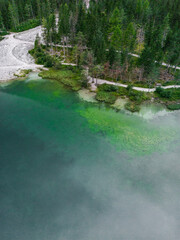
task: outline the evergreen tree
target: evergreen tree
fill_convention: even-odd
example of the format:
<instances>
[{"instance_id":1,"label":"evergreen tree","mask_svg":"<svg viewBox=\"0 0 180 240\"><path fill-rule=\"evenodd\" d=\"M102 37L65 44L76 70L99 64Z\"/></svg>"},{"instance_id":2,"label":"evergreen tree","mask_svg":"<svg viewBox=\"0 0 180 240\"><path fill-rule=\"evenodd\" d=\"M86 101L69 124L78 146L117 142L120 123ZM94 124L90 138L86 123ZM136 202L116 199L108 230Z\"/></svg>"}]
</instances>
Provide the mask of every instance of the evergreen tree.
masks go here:
<instances>
[{"instance_id":1,"label":"evergreen tree","mask_svg":"<svg viewBox=\"0 0 180 240\"><path fill-rule=\"evenodd\" d=\"M13 3L9 3L9 11L11 23L11 27L16 29L19 23L19 20L18 11L14 0L11 2Z\"/></svg>"},{"instance_id":2,"label":"evergreen tree","mask_svg":"<svg viewBox=\"0 0 180 240\"><path fill-rule=\"evenodd\" d=\"M100 29L98 29L94 35L92 47L93 51L97 61L97 63L103 63L105 61L106 51L105 40L103 35Z\"/></svg>"},{"instance_id":3,"label":"evergreen tree","mask_svg":"<svg viewBox=\"0 0 180 240\"><path fill-rule=\"evenodd\" d=\"M111 43L113 47L117 50L121 50L122 46L122 37L123 35L120 25L117 25L114 29L112 34L110 38Z\"/></svg>"},{"instance_id":4,"label":"evergreen tree","mask_svg":"<svg viewBox=\"0 0 180 240\"><path fill-rule=\"evenodd\" d=\"M2 15L0 10L0 30L1 32L4 28L4 25Z\"/></svg>"},{"instance_id":5,"label":"evergreen tree","mask_svg":"<svg viewBox=\"0 0 180 240\"><path fill-rule=\"evenodd\" d=\"M42 19L42 8L40 0L37 0L37 17L40 19Z\"/></svg>"},{"instance_id":6,"label":"evergreen tree","mask_svg":"<svg viewBox=\"0 0 180 240\"><path fill-rule=\"evenodd\" d=\"M109 26L110 24L109 31L111 33L113 33L117 26L121 26L122 21L122 17L118 8L115 8L109 21Z\"/></svg>"},{"instance_id":7,"label":"evergreen tree","mask_svg":"<svg viewBox=\"0 0 180 240\"><path fill-rule=\"evenodd\" d=\"M112 66L116 60L117 58L117 53L115 49L112 45L110 45L109 50L107 54L107 59L109 62L110 66Z\"/></svg>"}]
</instances>

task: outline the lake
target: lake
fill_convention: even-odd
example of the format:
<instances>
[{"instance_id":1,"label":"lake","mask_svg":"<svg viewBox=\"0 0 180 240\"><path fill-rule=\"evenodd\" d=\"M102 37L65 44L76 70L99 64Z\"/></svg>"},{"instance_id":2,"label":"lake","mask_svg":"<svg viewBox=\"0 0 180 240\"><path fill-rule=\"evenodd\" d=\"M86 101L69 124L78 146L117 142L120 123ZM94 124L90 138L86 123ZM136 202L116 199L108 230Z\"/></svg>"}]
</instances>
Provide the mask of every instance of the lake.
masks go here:
<instances>
[{"instance_id":1,"label":"lake","mask_svg":"<svg viewBox=\"0 0 180 240\"><path fill-rule=\"evenodd\" d=\"M157 106L144 106L139 114L130 114L124 111L117 111L102 104L86 102L79 98L77 93L65 88L59 82L40 79L35 73L24 81L15 81L10 84L1 84L0 89L0 239L5 240L143 240L179 240L180 231L180 111L169 112Z\"/></svg>"}]
</instances>

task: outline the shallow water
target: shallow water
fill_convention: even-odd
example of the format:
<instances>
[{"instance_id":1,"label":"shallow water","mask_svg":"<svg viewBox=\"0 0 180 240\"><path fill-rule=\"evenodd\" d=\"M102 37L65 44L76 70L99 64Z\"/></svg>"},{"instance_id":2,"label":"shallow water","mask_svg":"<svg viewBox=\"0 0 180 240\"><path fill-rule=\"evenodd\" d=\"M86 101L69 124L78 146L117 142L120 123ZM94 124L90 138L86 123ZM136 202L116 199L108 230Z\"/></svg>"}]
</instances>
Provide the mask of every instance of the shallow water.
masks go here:
<instances>
[{"instance_id":1,"label":"shallow water","mask_svg":"<svg viewBox=\"0 0 180 240\"><path fill-rule=\"evenodd\" d=\"M140 116L118 112L101 104L85 102L79 98L78 94L66 89L55 81L38 80L34 76L26 81L16 82L0 88L0 165L0 239L7 240L108 240L178 240L180 233L180 206L179 202L180 196L180 112L169 113L161 116L160 111L151 111L151 107L145 107ZM150 110L152 117L145 117Z\"/></svg>"}]
</instances>

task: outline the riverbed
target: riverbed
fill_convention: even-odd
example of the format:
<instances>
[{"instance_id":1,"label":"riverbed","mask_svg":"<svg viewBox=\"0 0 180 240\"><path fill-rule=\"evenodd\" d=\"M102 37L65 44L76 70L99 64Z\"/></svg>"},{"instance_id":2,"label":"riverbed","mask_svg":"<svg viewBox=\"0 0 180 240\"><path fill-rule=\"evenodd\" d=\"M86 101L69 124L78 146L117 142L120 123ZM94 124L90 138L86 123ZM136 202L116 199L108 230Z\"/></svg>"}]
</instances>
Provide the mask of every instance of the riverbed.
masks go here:
<instances>
[{"instance_id":1,"label":"riverbed","mask_svg":"<svg viewBox=\"0 0 180 240\"><path fill-rule=\"evenodd\" d=\"M180 111L168 112L160 106L143 106L139 114L131 114L123 110L118 111L99 103L88 100L83 100L84 93L80 95L65 88L56 81L42 79L33 74L24 81L16 81L0 86L0 189L0 239L7 240L103 240L178 240L180 235L180 207L179 203L180 195Z\"/></svg>"}]
</instances>

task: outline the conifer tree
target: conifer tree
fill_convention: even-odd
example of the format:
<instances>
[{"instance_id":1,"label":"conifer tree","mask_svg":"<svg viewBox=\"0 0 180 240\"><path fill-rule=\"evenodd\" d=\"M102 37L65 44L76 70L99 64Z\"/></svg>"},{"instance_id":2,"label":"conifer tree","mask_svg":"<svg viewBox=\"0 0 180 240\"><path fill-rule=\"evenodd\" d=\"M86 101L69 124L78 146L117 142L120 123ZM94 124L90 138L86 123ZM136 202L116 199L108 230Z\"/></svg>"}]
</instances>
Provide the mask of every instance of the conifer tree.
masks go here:
<instances>
[{"instance_id":1,"label":"conifer tree","mask_svg":"<svg viewBox=\"0 0 180 240\"><path fill-rule=\"evenodd\" d=\"M14 0L11 2L13 3L9 3L9 8L8 8L10 16L11 23L11 27L16 29L19 23L19 19L17 7Z\"/></svg>"},{"instance_id":2,"label":"conifer tree","mask_svg":"<svg viewBox=\"0 0 180 240\"><path fill-rule=\"evenodd\" d=\"M0 30L1 32L4 28L4 25L2 15L0 10Z\"/></svg>"},{"instance_id":3,"label":"conifer tree","mask_svg":"<svg viewBox=\"0 0 180 240\"><path fill-rule=\"evenodd\" d=\"M101 30L99 28L94 35L93 41L92 48L98 64L101 63L103 63L105 60L106 49L105 40Z\"/></svg>"},{"instance_id":4,"label":"conifer tree","mask_svg":"<svg viewBox=\"0 0 180 240\"><path fill-rule=\"evenodd\" d=\"M113 47L117 50L121 50L122 46L122 38L123 34L121 28L122 27L118 24L116 27L115 26L112 34L110 38L111 43Z\"/></svg>"},{"instance_id":5,"label":"conifer tree","mask_svg":"<svg viewBox=\"0 0 180 240\"><path fill-rule=\"evenodd\" d=\"M37 15L39 19L42 19L42 8L40 0L37 0Z\"/></svg>"}]
</instances>

